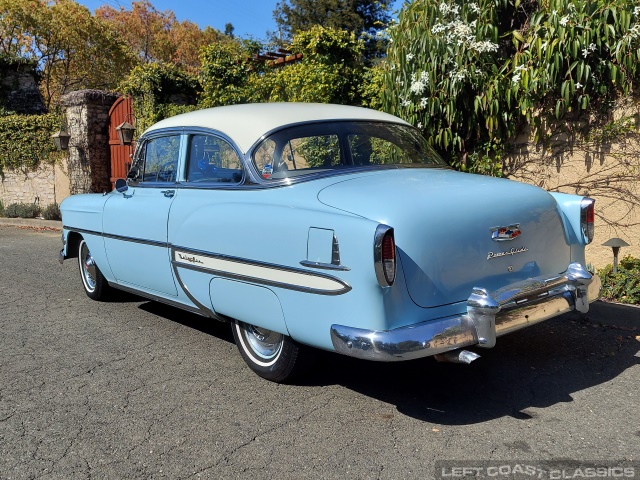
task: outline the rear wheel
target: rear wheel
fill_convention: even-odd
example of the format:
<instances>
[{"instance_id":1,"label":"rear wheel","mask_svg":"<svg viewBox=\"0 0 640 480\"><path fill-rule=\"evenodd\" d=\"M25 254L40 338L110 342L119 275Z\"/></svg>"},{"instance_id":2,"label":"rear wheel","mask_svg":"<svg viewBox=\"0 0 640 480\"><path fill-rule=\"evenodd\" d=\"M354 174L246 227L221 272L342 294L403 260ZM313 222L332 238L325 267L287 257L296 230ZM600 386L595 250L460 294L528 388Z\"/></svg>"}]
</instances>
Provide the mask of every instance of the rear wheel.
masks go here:
<instances>
[{"instance_id":1,"label":"rear wheel","mask_svg":"<svg viewBox=\"0 0 640 480\"><path fill-rule=\"evenodd\" d=\"M232 325L233 336L241 355L250 368L261 377L274 382L284 382L293 378L305 368L305 358L309 352L306 348L295 342L290 336L238 321L234 321Z\"/></svg>"},{"instance_id":2,"label":"rear wheel","mask_svg":"<svg viewBox=\"0 0 640 480\"><path fill-rule=\"evenodd\" d=\"M88 297L94 300L103 300L107 295L110 288L106 280L96 264L84 239L81 239L78 246L78 261L80 274L84 289Z\"/></svg>"}]
</instances>

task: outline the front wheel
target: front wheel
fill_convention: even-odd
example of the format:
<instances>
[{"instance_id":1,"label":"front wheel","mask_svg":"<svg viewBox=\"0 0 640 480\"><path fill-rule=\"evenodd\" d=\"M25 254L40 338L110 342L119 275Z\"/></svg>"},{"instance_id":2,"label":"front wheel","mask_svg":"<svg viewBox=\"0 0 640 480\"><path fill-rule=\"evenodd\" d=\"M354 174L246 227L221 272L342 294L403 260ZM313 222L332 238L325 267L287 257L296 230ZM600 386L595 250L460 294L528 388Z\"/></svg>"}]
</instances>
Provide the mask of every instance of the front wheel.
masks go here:
<instances>
[{"instance_id":1,"label":"front wheel","mask_svg":"<svg viewBox=\"0 0 640 480\"><path fill-rule=\"evenodd\" d=\"M296 342L289 336L238 321L234 321L232 325L233 336L241 355L250 368L257 374L263 378L278 383L287 381L299 374L305 367L305 357L309 353L306 348Z\"/></svg>"},{"instance_id":2,"label":"front wheel","mask_svg":"<svg viewBox=\"0 0 640 480\"><path fill-rule=\"evenodd\" d=\"M84 239L79 242L78 251L78 261L80 274L84 289L88 297L94 300L101 300L105 299L109 291L109 285L96 264Z\"/></svg>"}]
</instances>

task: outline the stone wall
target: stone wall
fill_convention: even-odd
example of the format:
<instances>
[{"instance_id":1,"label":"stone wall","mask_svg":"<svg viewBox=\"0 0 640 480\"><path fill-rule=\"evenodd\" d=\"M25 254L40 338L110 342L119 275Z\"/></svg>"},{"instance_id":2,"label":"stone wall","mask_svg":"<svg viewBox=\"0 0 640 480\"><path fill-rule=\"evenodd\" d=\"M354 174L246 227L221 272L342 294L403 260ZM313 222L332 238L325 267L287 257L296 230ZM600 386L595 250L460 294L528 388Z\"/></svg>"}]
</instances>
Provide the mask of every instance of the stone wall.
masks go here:
<instances>
[{"instance_id":1,"label":"stone wall","mask_svg":"<svg viewBox=\"0 0 640 480\"><path fill-rule=\"evenodd\" d=\"M42 208L56 201L55 192L55 177L54 166L49 164L42 164L36 171L28 172L8 170L4 172L4 177L0 183L0 198L5 206L14 203L38 203Z\"/></svg>"},{"instance_id":2,"label":"stone wall","mask_svg":"<svg viewBox=\"0 0 640 480\"><path fill-rule=\"evenodd\" d=\"M611 263L613 258L612 249L601 245L612 237L621 238L631 246L620 249L620 256L630 254L640 259L640 121L640 104L630 101L615 111L613 120L628 119L631 125L635 124L636 131L619 136L615 141L607 142L572 138L566 134L561 134L548 145L543 146L532 143L526 134L520 137L517 150L508 157L506 165L511 172L510 178L538 185L548 190L588 196L596 200L595 238L586 250L587 262L599 269Z\"/></svg>"},{"instance_id":3,"label":"stone wall","mask_svg":"<svg viewBox=\"0 0 640 480\"><path fill-rule=\"evenodd\" d=\"M95 90L81 90L64 95L60 100L64 107L68 132L71 136L66 163L66 170L68 174L70 194L111 191L110 176L110 156L108 132L109 110L119 95L114 93Z\"/></svg>"},{"instance_id":4,"label":"stone wall","mask_svg":"<svg viewBox=\"0 0 640 480\"><path fill-rule=\"evenodd\" d=\"M25 114L39 114L46 113L46 110L42 96L38 88L36 70L35 65L19 61L0 60L0 104L8 111Z\"/></svg>"},{"instance_id":5,"label":"stone wall","mask_svg":"<svg viewBox=\"0 0 640 480\"><path fill-rule=\"evenodd\" d=\"M51 165L43 163L33 172L6 170L0 180L0 199L5 206L14 203L38 203L43 207L55 202L59 204L63 199L72 194L111 191L110 174L110 154L108 134L109 110L119 95L113 93L94 90L82 90L64 95L61 100L65 108L66 128L71 137L67 153L61 164Z\"/></svg>"}]
</instances>

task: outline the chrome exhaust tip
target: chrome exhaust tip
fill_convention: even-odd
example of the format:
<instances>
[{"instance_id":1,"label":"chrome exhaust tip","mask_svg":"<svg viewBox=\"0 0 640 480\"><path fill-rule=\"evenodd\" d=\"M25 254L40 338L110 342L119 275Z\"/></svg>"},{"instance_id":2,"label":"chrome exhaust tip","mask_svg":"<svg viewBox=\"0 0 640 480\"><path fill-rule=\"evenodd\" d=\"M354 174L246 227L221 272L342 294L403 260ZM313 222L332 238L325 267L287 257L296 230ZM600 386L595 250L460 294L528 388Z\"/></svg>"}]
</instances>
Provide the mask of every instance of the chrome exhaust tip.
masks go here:
<instances>
[{"instance_id":1,"label":"chrome exhaust tip","mask_svg":"<svg viewBox=\"0 0 640 480\"><path fill-rule=\"evenodd\" d=\"M434 355L434 358L439 362L445 362L463 364L469 364L480 357L480 355L470 351L466 350L453 350L443 353Z\"/></svg>"}]
</instances>

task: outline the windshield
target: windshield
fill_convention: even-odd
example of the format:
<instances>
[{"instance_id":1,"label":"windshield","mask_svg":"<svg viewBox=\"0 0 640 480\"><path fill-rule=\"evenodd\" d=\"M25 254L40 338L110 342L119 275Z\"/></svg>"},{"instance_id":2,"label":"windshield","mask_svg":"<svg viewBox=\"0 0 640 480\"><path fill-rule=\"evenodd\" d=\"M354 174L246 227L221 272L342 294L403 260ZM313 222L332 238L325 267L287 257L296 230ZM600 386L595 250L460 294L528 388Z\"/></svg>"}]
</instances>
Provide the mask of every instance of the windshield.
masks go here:
<instances>
[{"instance_id":1,"label":"windshield","mask_svg":"<svg viewBox=\"0 0 640 480\"><path fill-rule=\"evenodd\" d=\"M433 166L446 166L445 162L432 149L418 131L410 126L379 122L327 122L302 125L281 130L269 136L258 145L253 154L253 163L264 180L277 180L320 172L329 172L362 167Z\"/></svg>"}]
</instances>

